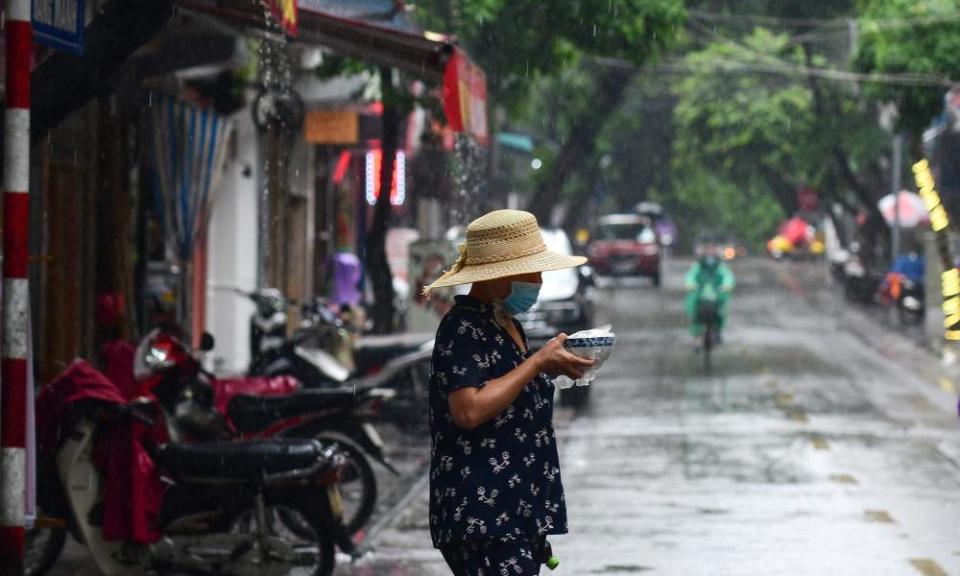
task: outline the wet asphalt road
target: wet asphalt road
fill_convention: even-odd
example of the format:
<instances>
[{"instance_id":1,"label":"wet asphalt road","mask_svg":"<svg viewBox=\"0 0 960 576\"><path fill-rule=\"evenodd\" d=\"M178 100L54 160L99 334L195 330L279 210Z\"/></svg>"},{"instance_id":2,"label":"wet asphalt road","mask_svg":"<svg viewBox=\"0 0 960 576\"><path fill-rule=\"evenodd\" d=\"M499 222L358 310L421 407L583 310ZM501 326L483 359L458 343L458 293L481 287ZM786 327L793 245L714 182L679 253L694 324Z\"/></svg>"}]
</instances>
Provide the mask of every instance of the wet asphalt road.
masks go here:
<instances>
[{"instance_id":1,"label":"wet asphalt road","mask_svg":"<svg viewBox=\"0 0 960 576\"><path fill-rule=\"evenodd\" d=\"M960 368L942 366L935 357L862 310L845 305L819 265L752 260L733 264L738 280L725 345L716 352L713 373L707 377L687 335L682 312L684 261L670 263L662 290L626 280L600 290L601 315L614 324L619 344L593 387L590 406L576 414L561 410L557 417L571 534L552 539L562 564L554 574L709 576L894 576L960 574L960 421L956 416L956 384ZM377 553L354 565L339 567L337 575L445 575L441 557L431 549L426 526L426 489L421 487L415 498L376 539Z\"/></svg>"},{"instance_id":2,"label":"wet asphalt road","mask_svg":"<svg viewBox=\"0 0 960 576\"><path fill-rule=\"evenodd\" d=\"M562 564L555 575L802 576L960 576L960 420L955 416L960 367L943 367L935 357L862 310L845 305L818 265L751 260L733 264L738 281L724 346L715 353L713 374L705 375L684 324L682 277L687 261L668 264L663 288L657 290L639 281L624 280L599 290L600 316L614 325L619 345L592 388L590 405L578 412L557 410L557 423L571 534L551 539ZM426 522L426 489L419 471L427 450L426 438L392 435L407 474L400 482L383 477L384 495L371 537L377 551L352 565L342 556L337 576L429 576L446 574L440 555L431 548ZM77 548L57 574L80 574Z\"/></svg>"}]
</instances>

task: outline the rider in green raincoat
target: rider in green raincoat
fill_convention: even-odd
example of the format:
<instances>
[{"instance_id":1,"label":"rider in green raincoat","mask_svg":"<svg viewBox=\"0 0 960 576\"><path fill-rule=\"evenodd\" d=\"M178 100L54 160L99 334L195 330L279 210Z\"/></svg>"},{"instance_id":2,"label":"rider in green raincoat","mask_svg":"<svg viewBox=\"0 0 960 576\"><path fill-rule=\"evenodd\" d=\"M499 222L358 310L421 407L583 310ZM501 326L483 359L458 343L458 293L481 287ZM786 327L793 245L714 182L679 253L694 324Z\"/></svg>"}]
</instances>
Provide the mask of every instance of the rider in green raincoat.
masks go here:
<instances>
[{"instance_id":1,"label":"rider in green raincoat","mask_svg":"<svg viewBox=\"0 0 960 576\"><path fill-rule=\"evenodd\" d=\"M691 333L697 340L703 333L704 327L697 317L698 304L702 298L715 298L718 306L718 337L722 332L726 318L726 311L731 292L735 285L734 275L728 266L720 260L717 247L709 245L703 247L700 258L688 272L685 278L687 293L685 304L685 310L690 322Z\"/></svg>"}]
</instances>

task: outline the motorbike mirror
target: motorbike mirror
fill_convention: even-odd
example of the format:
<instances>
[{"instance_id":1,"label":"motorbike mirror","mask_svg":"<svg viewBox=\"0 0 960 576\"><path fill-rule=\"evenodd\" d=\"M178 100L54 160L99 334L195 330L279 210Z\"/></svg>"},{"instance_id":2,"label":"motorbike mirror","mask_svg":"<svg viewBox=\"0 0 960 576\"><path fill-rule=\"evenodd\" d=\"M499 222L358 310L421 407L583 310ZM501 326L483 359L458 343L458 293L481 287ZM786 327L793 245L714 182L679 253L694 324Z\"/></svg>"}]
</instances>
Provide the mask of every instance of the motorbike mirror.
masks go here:
<instances>
[{"instance_id":1,"label":"motorbike mirror","mask_svg":"<svg viewBox=\"0 0 960 576\"><path fill-rule=\"evenodd\" d=\"M214 349L215 345L215 340L212 334L208 332L204 332L201 336L199 349L204 352L208 352Z\"/></svg>"}]
</instances>

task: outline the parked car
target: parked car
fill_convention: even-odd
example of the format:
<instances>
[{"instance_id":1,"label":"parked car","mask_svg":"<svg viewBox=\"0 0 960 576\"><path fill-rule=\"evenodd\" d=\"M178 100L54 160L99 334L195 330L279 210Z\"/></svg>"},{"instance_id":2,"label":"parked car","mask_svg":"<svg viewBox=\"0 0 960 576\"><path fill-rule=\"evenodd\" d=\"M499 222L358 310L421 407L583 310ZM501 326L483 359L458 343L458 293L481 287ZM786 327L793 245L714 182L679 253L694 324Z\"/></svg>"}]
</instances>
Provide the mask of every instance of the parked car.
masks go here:
<instances>
[{"instance_id":1,"label":"parked car","mask_svg":"<svg viewBox=\"0 0 960 576\"><path fill-rule=\"evenodd\" d=\"M594 327L594 305L593 272L589 265L577 268L543 272L543 284L538 301L530 311L516 317L522 323L531 350L538 349L560 332L568 334ZM549 249L568 255L572 254L571 242L565 232L560 229L541 229L544 239ZM578 405L585 401L589 387L576 387L560 391L561 404Z\"/></svg>"},{"instance_id":2,"label":"parked car","mask_svg":"<svg viewBox=\"0 0 960 576\"><path fill-rule=\"evenodd\" d=\"M642 276L650 278L655 286L659 286L661 281L661 254L657 235L649 218L636 214L614 214L601 217L587 252L596 273L603 275L628 276Z\"/></svg>"}]
</instances>

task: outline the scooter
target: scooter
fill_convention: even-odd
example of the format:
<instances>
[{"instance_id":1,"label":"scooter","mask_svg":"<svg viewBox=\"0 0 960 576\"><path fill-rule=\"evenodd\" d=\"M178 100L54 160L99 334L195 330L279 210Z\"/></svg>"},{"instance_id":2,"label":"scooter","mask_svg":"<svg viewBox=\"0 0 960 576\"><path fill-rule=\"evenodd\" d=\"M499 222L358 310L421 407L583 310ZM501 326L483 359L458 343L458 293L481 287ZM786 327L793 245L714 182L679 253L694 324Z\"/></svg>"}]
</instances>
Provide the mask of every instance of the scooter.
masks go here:
<instances>
[{"instance_id":1,"label":"scooter","mask_svg":"<svg viewBox=\"0 0 960 576\"><path fill-rule=\"evenodd\" d=\"M890 271L878 291L878 298L881 303L888 306L895 306L898 318L901 324L905 326L915 326L923 323L925 316L925 297L923 285L900 273Z\"/></svg>"},{"instance_id":2,"label":"scooter","mask_svg":"<svg viewBox=\"0 0 960 576\"><path fill-rule=\"evenodd\" d=\"M253 292L239 291L256 305L256 311L250 320L250 365L248 370L249 374L257 374L262 372L263 367L261 363L269 361L286 339L286 334L288 317L287 312L288 303L281 292L276 289L269 288Z\"/></svg>"},{"instance_id":3,"label":"scooter","mask_svg":"<svg viewBox=\"0 0 960 576\"><path fill-rule=\"evenodd\" d=\"M367 523L375 507L377 496L376 478L368 458L377 462L395 474L399 473L386 456L382 439L373 424L385 403L389 403L395 392L381 385L395 376L388 371L364 380L350 381L350 385L334 389L302 389L298 381L290 376L219 379L205 371L183 342L169 334L154 330L138 347L135 363L142 390L165 397L168 389L187 386L188 400L181 401L181 409L190 415L183 423L192 438L202 440L283 437L313 438L338 446L346 461L341 484L344 497L344 524L350 534L356 533ZM213 337L205 333L200 348L208 350L213 348Z\"/></svg>"},{"instance_id":4,"label":"scooter","mask_svg":"<svg viewBox=\"0 0 960 576\"><path fill-rule=\"evenodd\" d=\"M275 439L247 442L178 443L175 439L183 435L177 407L145 395L129 403L108 379L85 362L77 361L43 390L37 399L41 446L45 447L38 502L40 517L27 536L26 575L41 575L54 563L63 547L67 530L86 545L96 566L107 576L154 573L180 573L225 575L276 574L331 575L335 564L335 542L342 540L339 485L345 458L334 448L309 439ZM299 530L291 531L289 519L295 517Z\"/></svg>"},{"instance_id":5,"label":"scooter","mask_svg":"<svg viewBox=\"0 0 960 576\"><path fill-rule=\"evenodd\" d=\"M913 326L918 325L923 323L925 316L925 297L924 290L922 285L905 277L901 280L900 292L897 302L897 309L899 318L902 324Z\"/></svg>"},{"instance_id":6,"label":"scooter","mask_svg":"<svg viewBox=\"0 0 960 576\"><path fill-rule=\"evenodd\" d=\"M348 308L338 315L323 298L315 297L301 306L302 318L300 326L290 339L284 338L288 306L297 304L285 298L276 289L264 289L257 292L241 292L258 306L250 324L251 330L252 355L250 375L294 375L308 388L340 386L351 378L364 377L395 367L405 368L417 363L429 363L434 341L402 335L356 337L361 328L346 319L356 315Z\"/></svg>"},{"instance_id":7,"label":"scooter","mask_svg":"<svg viewBox=\"0 0 960 576\"><path fill-rule=\"evenodd\" d=\"M711 285L707 285L700 295L697 304L696 312L698 322L704 327L700 349L703 355L704 369L708 374L712 371L712 349L720 342L719 329L719 308L718 293Z\"/></svg>"}]
</instances>

